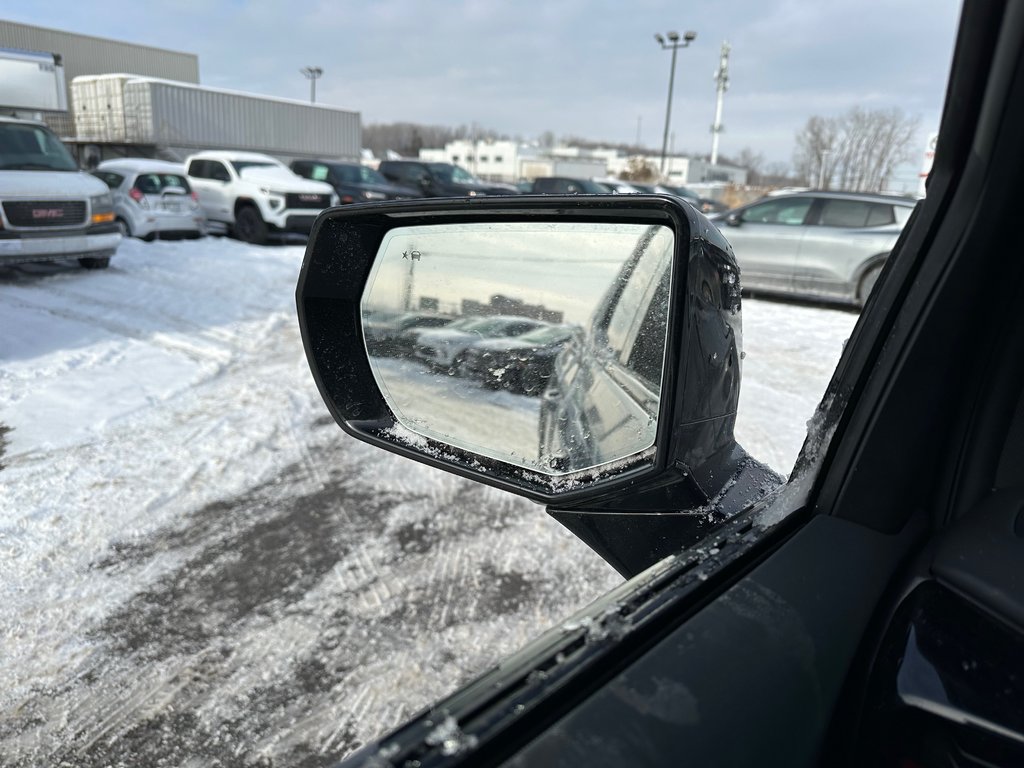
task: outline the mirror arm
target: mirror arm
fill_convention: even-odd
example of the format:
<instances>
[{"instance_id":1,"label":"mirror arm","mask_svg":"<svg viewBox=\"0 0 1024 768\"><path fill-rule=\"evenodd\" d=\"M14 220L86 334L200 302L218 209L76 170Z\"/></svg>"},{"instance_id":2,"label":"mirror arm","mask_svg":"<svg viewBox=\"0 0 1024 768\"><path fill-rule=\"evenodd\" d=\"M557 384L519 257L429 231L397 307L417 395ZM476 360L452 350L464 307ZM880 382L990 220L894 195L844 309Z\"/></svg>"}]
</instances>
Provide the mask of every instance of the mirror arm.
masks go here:
<instances>
[{"instance_id":1,"label":"mirror arm","mask_svg":"<svg viewBox=\"0 0 1024 768\"><path fill-rule=\"evenodd\" d=\"M732 447L711 458L694 472L680 463L649 486L627 489L577 509L547 507L548 513L582 540L626 578L631 578L667 556L694 545L706 536L710 527L735 516L749 507L782 482L779 474L752 458L739 444L733 443Z\"/></svg>"}]
</instances>

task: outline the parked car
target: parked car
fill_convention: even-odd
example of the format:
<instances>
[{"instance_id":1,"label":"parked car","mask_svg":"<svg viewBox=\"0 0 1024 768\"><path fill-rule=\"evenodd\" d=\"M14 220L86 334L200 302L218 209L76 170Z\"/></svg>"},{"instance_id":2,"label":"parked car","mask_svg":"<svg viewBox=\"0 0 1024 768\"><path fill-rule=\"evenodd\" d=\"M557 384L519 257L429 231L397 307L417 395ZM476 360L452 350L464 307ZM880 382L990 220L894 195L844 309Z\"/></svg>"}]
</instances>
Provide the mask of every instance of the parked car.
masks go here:
<instances>
[{"instance_id":1,"label":"parked car","mask_svg":"<svg viewBox=\"0 0 1024 768\"><path fill-rule=\"evenodd\" d=\"M480 381L486 386L502 389L518 394L538 396L545 390L552 374L554 362L572 336L579 329L568 325L553 325L539 328L518 336L507 338L486 339L473 343L467 348L461 368L463 374Z\"/></svg>"},{"instance_id":2,"label":"parked car","mask_svg":"<svg viewBox=\"0 0 1024 768\"><path fill-rule=\"evenodd\" d=\"M406 333L414 329L423 330L448 326L455 320L455 316L434 312L408 312L389 318L373 318L364 323L364 330L368 354L372 355L389 356L411 356L413 335Z\"/></svg>"},{"instance_id":3,"label":"parked car","mask_svg":"<svg viewBox=\"0 0 1024 768\"><path fill-rule=\"evenodd\" d=\"M564 177L539 177L534 180L530 192L534 194L605 194L609 191L607 187L591 180L587 179Z\"/></svg>"},{"instance_id":4,"label":"parked car","mask_svg":"<svg viewBox=\"0 0 1024 768\"><path fill-rule=\"evenodd\" d=\"M360 164L328 161L295 160L290 165L291 170L304 178L325 182L331 185L338 196L341 204L379 200L385 200L424 197L422 189L394 184L376 170Z\"/></svg>"},{"instance_id":5,"label":"parked car","mask_svg":"<svg viewBox=\"0 0 1024 768\"><path fill-rule=\"evenodd\" d=\"M198 197L189 185L183 165L156 160L137 158L102 161L92 173L110 188L113 199L116 222L123 237L135 237L150 241L157 237L174 237L197 238L204 234L206 221L198 202Z\"/></svg>"},{"instance_id":6,"label":"parked car","mask_svg":"<svg viewBox=\"0 0 1024 768\"><path fill-rule=\"evenodd\" d=\"M399 185L421 190L424 196L433 197L501 195L518 194L519 190L515 186L482 181L459 166L449 163L406 160L385 160L380 163L378 170L389 180Z\"/></svg>"},{"instance_id":7,"label":"parked car","mask_svg":"<svg viewBox=\"0 0 1024 768\"><path fill-rule=\"evenodd\" d=\"M733 246L743 272L745 289L749 291L790 295L808 299L835 301L860 306L864 305L914 208L916 200L897 196L839 192L810 191L766 198L728 212L710 216Z\"/></svg>"},{"instance_id":8,"label":"parked car","mask_svg":"<svg viewBox=\"0 0 1024 768\"><path fill-rule=\"evenodd\" d=\"M0 265L28 262L76 258L84 268L94 269L107 267L121 240L115 221L112 195L104 183L80 170L68 150L52 131L41 123L0 116Z\"/></svg>"},{"instance_id":9,"label":"parked car","mask_svg":"<svg viewBox=\"0 0 1024 768\"><path fill-rule=\"evenodd\" d=\"M338 198L330 184L301 178L275 158L260 153L223 151L203 151L187 157L185 163L190 183L208 220L226 227L230 233L242 240L256 244L264 244L270 234L289 232L307 234L320 211L327 207L338 204Z\"/></svg>"},{"instance_id":10,"label":"parked car","mask_svg":"<svg viewBox=\"0 0 1024 768\"><path fill-rule=\"evenodd\" d=\"M472 319L458 325L451 324L445 327L421 332L416 341L414 351L415 357L435 368L448 369L451 373L460 374L467 350L471 344L481 339L513 337L549 325L543 321L517 316L492 315Z\"/></svg>"}]
</instances>

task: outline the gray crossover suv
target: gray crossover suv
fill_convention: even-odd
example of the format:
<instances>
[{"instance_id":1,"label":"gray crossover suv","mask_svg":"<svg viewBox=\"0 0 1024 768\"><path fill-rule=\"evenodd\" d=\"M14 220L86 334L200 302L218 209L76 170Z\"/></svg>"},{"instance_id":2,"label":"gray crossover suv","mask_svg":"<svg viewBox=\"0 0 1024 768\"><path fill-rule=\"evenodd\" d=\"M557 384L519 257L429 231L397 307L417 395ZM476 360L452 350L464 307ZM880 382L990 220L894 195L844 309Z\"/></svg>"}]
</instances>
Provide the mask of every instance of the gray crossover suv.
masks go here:
<instances>
[{"instance_id":1,"label":"gray crossover suv","mask_svg":"<svg viewBox=\"0 0 1024 768\"><path fill-rule=\"evenodd\" d=\"M835 192L809 191L801 193L769 197L727 212L710 216L732 245L741 270L744 289L752 292L781 293L812 299L835 301L863 306L890 251L895 244L916 203L915 199L886 195Z\"/></svg>"}]
</instances>

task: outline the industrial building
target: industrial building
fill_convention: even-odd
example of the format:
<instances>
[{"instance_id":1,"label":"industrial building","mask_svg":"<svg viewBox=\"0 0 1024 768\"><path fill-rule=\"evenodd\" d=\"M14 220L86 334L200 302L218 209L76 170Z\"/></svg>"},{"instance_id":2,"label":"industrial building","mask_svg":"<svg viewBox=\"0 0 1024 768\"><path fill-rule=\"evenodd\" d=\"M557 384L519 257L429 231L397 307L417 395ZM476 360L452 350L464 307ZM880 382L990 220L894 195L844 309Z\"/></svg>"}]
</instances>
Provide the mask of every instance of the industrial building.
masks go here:
<instances>
[{"instance_id":1,"label":"industrial building","mask_svg":"<svg viewBox=\"0 0 1024 768\"><path fill-rule=\"evenodd\" d=\"M39 27L0 19L0 47L57 54L61 58L67 90L67 104L72 104L70 89L72 80L77 76L121 72L199 84L199 63L197 55ZM73 116L67 112L42 112L41 117L62 138L75 138Z\"/></svg>"}]
</instances>

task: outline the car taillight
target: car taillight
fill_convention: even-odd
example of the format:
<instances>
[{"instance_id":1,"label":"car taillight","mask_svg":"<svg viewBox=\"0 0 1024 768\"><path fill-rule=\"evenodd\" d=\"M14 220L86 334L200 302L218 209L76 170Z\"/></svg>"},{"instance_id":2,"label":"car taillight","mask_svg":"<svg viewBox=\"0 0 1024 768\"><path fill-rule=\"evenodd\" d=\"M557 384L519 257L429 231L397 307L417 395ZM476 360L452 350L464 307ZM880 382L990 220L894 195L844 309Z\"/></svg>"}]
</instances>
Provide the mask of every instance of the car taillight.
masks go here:
<instances>
[{"instance_id":1,"label":"car taillight","mask_svg":"<svg viewBox=\"0 0 1024 768\"><path fill-rule=\"evenodd\" d=\"M132 187L129 191L129 195L140 207L148 209L149 206L144 194L136 187Z\"/></svg>"},{"instance_id":2,"label":"car taillight","mask_svg":"<svg viewBox=\"0 0 1024 768\"><path fill-rule=\"evenodd\" d=\"M354 202L354 197L348 194L341 196L341 203L346 204Z\"/></svg>"}]
</instances>

